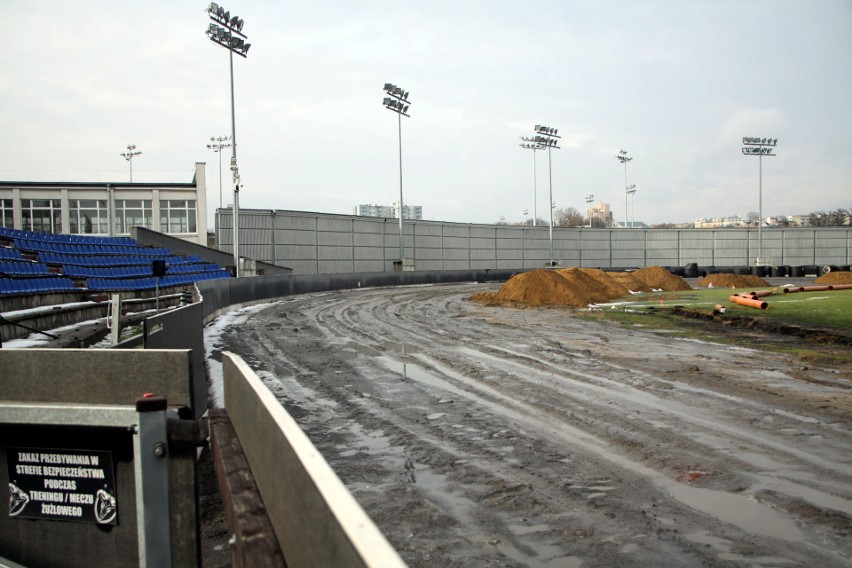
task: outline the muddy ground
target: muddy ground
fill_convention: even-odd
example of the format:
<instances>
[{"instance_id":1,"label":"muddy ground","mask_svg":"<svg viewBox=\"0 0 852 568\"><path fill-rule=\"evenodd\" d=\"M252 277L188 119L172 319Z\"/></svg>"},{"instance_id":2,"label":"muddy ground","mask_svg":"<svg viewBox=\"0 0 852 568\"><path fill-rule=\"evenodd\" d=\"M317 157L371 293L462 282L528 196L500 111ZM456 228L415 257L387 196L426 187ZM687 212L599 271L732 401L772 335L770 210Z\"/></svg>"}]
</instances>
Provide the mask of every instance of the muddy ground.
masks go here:
<instances>
[{"instance_id":1,"label":"muddy ground","mask_svg":"<svg viewBox=\"0 0 852 568\"><path fill-rule=\"evenodd\" d=\"M767 339L756 330L709 323L739 339L735 346L577 317L572 309L486 307L466 300L475 291L497 289L498 285L469 284L339 292L296 297L232 314L214 348L241 354L280 399L409 566L522 566L545 567L630 566L852 566L852 359L848 346L818 345L834 358L801 358L760 348ZM800 345L806 338L785 338Z\"/></svg>"}]
</instances>

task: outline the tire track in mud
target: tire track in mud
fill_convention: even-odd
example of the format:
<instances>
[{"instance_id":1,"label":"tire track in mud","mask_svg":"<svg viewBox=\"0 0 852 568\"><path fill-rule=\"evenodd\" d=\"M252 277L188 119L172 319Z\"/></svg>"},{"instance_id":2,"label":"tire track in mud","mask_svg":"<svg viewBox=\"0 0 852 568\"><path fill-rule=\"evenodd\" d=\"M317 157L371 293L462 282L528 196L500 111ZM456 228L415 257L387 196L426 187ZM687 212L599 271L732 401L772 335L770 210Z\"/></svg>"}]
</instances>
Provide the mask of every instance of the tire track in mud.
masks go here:
<instances>
[{"instance_id":1,"label":"tire track in mud","mask_svg":"<svg viewBox=\"0 0 852 568\"><path fill-rule=\"evenodd\" d=\"M351 292L299 297L263 309L226 337L229 348L263 371L264 378L410 565L510 565L557 566L743 563L773 563L773 557L805 563L817 556L828 565L843 565L849 558L850 517L823 503L824 494L850 500L849 462L833 462L839 471L825 473L809 463L780 458L778 449L722 431L727 423L768 434L780 424L791 446L802 446L803 422L812 437L821 436L820 452L849 452L849 433L822 427L819 420L785 401L788 416L771 412L765 399L745 399L746 388L728 396L713 359L706 371L694 368L691 357L710 351L723 362L726 348L701 346L666 355L675 340L579 321L563 311L486 309L463 301L476 287L469 285ZM714 498L757 518L746 522L707 505ZM794 512L776 518L762 502ZM777 534L751 525L778 521Z\"/></svg>"}]
</instances>

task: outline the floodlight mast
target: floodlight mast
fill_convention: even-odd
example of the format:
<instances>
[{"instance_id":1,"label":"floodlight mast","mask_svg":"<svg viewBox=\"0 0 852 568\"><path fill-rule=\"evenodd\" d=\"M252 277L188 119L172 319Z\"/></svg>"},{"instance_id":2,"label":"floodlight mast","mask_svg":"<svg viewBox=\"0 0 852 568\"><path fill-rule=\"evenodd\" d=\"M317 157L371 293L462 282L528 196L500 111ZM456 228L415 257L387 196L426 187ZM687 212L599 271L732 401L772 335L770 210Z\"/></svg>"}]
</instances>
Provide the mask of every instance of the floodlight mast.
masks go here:
<instances>
[{"instance_id":1,"label":"floodlight mast","mask_svg":"<svg viewBox=\"0 0 852 568\"><path fill-rule=\"evenodd\" d=\"M408 98L410 93L402 88L390 83L385 83L383 89L388 96L384 97L383 104L386 108L398 114L399 165L399 238L400 260L403 270L405 265L404 258L404 249L403 214L404 207L403 196L402 165L401 119L402 116L411 117L407 114L410 104Z\"/></svg>"},{"instance_id":2,"label":"floodlight mast","mask_svg":"<svg viewBox=\"0 0 852 568\"><path fill-rule=\"evenodd\" d=\"M214 23L210 23L206 33L211 41L229 50L230 68L231 120L232 124L231 139L232 156L230 169L233 175L234 200L232 212L233 216L233 238L235 270L235 276L240 277L239 232L239 203L240 177L237 165L236 149L235 122L234 87L233 54L246 58L251 44L246 42L247 36L241 31L245 22L237 16L233 16L221 6L211 2L206 10Z\"/></svg>"},{"instance_id":3,"label":"floodlight mast","mask_svg":"<svg viewBox=\"0 0 852 568\"><path fill-rule=\"evenodd\" d=\"M536 151L544 149L544 146L535 142L534 138L521 136L521 140L525 142L518 145L522 148L533 150L534 174L534 196L533 219L533 226L537 226L537 176L536 155Z\"/></svg>"},{"instance_id":4,"label":"floodlight mast","mask_svg":"<svg viewBox=\"0 0 852 568\"><path fill-rule=\"evenodd\" d=\"M141 151L135 151L137 145L133 144L128 144L127 148L128 152L119 154L123 157L129 162L130 174L130 182L133 183L132 159L136 156L143 154Z\"/></svg>"},{"instance_id":5,"label":"floodlight mast","mask_svg":"<svg viewBox=\"0 0 852 568\"><path fill-rule=\"evenodd\" d=\"M741 150L744 156L759 156L759 188L758 253L755 262L755 266L764 266L769 264L769 261L763 257L762 248L762 227L763 221L762 198L762 156L777 156L773 153L773 148L777 145L778 139L757 137L742 137L743 146Z\"/></svg>"},{"instance_id":6,"label":"floodlight mast","mask_svg":"<svg viewBox=\"0 0 852 568\"><path fill-rule=\"evenodd\" d=\"M585 201L587 204L587 212L589 220L589 228L591 228L592 224L591 205L594 200L594 196L595 195L591 194L585 197Z\"/></svg>"},{"instance_id":7,"label":"floodlight mast","mask_svg":"<svg viewBox=\"0 0 852 568\"><path fill-rule=\"evenodd\" d=\"M628 186L627 181L627 163L633 160L633 158L627 156L627 152L625 150L621 149L617 155L615 156L620 162L624 164L625 190L625 223L624 227L627 228L628 226L628 196L631 189L635 188L636 185Z\"/></svg>"},{"instance_id":8,"label":"floodlight mast","mask_svg":"<svg viewBox=\"0 0 852 568\"><path fill-rule=\"evenodd\" d=\"M536 134L532 141L548 149L549 186L549 203L550 221L549 226L550 256L549 267L555 266L553 258L553 209L552 178L551 148L560 149L558 142L561 137L558 134L558 129L536 124L534 130Z\"/></svg>"}]
</instances>

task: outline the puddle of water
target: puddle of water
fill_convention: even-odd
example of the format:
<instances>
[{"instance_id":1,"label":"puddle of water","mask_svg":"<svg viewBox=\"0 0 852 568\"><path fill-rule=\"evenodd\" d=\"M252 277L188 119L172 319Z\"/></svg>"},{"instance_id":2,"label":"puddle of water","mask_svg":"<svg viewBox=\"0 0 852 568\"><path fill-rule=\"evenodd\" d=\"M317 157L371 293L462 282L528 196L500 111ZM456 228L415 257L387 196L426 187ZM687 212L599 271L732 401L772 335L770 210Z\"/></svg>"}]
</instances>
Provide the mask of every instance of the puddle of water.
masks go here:
<instances>
[{"instance_id":1,"label":"puddle of water","mask_svg":"<svg viewBox=\"0 0 852 568\"><path fill-rule=\"evenodd\" d=\"M532 558L507 543L501 543L494 546L497 550L506 556L519 563L530 568L581 568L583 564L583 559L575 556L564 556L560 548L556 546L539 544L525 543L536 551L537 557Z\"/></svg>"},{"instance_id":2,"label":"puddle of water","mask_svg":"<svg viewBox=\"0 0 852 568\"><path fill-rule=\"evenodd\" d=\"M515 535L522 536L538 532L544 532L552 530L549 524L537 524L535 525L509 525L508 527Z\"/></svg>"},{"instance_id":3,"label":"puddle of water","mask_svg":"<svg viewBox=\"0 0 852 568\"><path fill-rule=\"evenodd\" d=\"M769 507L741 495L676 484L672 484L669 488L670 493L677 499L691 507L714 516L720 520L737 526L749 533L776 538L788 541L798 542L803 540L803 535L792 519L778 515Z\"/></svg>"}]
</instances>

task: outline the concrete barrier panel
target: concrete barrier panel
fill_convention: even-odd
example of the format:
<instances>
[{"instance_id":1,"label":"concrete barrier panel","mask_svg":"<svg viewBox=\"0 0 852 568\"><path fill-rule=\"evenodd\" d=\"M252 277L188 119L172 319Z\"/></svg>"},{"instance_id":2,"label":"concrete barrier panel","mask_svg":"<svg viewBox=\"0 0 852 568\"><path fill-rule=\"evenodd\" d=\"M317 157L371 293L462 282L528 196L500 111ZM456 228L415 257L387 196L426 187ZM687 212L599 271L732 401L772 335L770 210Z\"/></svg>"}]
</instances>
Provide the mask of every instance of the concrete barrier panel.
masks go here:
<instances>
[{"instance_id":1,"label":"concrete barrier panel","mask_svg":"<svg viewBox=\"0 0 852 568\"><path fill-rule=\"evenodd\" d=\"M227 352L222 354L224 370L224 389L225 407L245 453L289 568L333 566L404 568L405 564L292 418L244 361L236 355Z\"/></svg>"}]
</instances>

